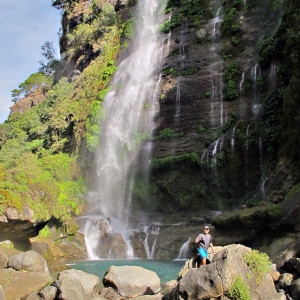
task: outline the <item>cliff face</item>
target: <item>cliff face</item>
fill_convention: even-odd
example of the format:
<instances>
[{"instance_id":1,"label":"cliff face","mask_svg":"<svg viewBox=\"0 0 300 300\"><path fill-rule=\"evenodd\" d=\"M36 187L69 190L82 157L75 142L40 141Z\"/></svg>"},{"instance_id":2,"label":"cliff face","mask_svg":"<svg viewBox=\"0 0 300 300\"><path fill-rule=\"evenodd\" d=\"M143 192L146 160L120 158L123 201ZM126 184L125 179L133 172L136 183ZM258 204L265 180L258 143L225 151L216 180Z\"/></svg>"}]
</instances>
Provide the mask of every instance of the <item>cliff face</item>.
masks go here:
<instances>
[{"instance_id":1,"label":"cliff face","mask_svg":"<svg viewBox=\"0 0 300 300\"><path fill-rule=\"evenodd\" d=\"M156 135L168 131L169 135L165 135L154 142L154 158L153 171L149 188L151 195L151 205L156 204L157 208L166 212L195 209L224 209L241 204L253 198L265 201L270 178L265 145L261 139L260 132L264 122L264 112L263 95L276 87L275 69L276 65L275 60L270 66L262 68L259 64L259 51L258 42L272 35L280 23L281 14L271 9L271 2L266 4L258 3L254 6L243 1L235 9L228 0L225 5L218 1L210 1L208 7L211 14L184 18L175 28L171 29L167 40L169 53L162 68L160 103L160 110ZM237 28L232 34L225 30L229 13L234 11L233 21ZM185 4L181 4L180 8L175 8L169 17L175 16ZM287 179L288 173L281 184Z\"/></svg>"}]
</instances>

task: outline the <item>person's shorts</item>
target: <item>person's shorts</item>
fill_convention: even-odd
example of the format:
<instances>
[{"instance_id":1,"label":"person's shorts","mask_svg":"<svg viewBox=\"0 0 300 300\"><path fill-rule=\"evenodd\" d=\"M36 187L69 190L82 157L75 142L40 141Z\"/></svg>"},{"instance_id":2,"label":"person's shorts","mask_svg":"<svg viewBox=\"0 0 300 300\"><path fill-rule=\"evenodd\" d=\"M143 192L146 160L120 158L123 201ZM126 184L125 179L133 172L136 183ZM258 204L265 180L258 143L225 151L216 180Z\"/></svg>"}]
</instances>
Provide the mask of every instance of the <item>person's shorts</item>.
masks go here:
<instances>
[{"instance_id":1,"label":"person's shorts","mask_svg":"<svg viewBox=\"0 0 300 300\"><path fill-rule=\"evenodd\" d=\"M207 259L208 259L208 255L207 251L202 248L198 248L197 251L198 249L198 253L200 257L200 259L206 258Z\"/></svg>"}]
</instances>

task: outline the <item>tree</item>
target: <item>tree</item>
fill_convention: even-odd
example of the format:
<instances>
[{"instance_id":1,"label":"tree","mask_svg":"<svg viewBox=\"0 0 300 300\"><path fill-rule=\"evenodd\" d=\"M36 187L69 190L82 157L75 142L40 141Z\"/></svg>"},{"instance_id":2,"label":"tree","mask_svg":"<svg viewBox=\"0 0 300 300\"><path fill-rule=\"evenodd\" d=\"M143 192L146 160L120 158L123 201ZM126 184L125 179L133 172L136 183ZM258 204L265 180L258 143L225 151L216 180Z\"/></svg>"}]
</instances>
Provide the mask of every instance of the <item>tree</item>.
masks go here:
<instances>
[{"instance_id":1,"label":"tree","mask_svg":"<svg viewBox=\"0 0 300 300\"><path fill-rule=\"evenodd\" d=\"M20 97L21 94L25 96L27 96L30 92L35 90L39 88L48 88L51 84L51 77L48 76L40 72L36 72L36 73L31 74L26 80L19 85L19 90L16 89L11 92L13 93L14 91L14 97L12 93L13 100L16 96Z\"/></svg>"},{"instance_id":2,"label":"tree","mask_svg":"<svg viewBox=\"0 0 300 300\"><path fill-rule=\"evenodd\" d=\"M11 91L12 102L17 103L15 102L19 101L20 97L22 93L23 92L19 89L15 89Z\"/></svg>"},{"instance_id":3,"label":"tree","mask_svg":"<svg viewBox=\"0 0 300 300\"><path fill-rule=\"evenodd\" d=\"M79 1L77 0L52 0L52 6L58 9L60 9L65 10L71 7L76 3Z\"/></svg>"},{"instance_id":4,"label":"tree","mask_svg":"<svg viewBox=\"0 0 300 300\"><path fill-rule=\"evenodd\" d=\"M59 67L61 63L62 62L58 59L58 55L56 50L53 46L53 42L46 41L41 47L42 51L42 55L44 56L45 60L39 61L39 62L41 66L39 69L40 72L44 74L49 76L54 74L55 72Z\"/></svg>"}]
</instances>

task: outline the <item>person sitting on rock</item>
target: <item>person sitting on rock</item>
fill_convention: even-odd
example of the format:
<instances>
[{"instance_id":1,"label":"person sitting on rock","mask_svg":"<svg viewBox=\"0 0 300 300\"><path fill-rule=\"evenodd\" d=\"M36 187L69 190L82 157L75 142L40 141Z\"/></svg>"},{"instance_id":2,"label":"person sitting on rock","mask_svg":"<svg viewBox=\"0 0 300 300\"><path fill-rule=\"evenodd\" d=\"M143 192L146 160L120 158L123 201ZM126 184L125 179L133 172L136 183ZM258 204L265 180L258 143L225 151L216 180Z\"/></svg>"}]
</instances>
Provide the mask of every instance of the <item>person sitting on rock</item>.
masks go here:
<instances>
[{"instance_id":1,"label":"person sitting on rock","mask_svg":"<svg viewBox=\"0 0 300 300\"><path fill-rule=\"evenodd\" d=\"M211 247L213 253L215 253L212 241L212 238L210 234L209 233L209 226L204 226L203 231L203 233L199 234L199 235L195 240L196 245L197 243L197 250L199 255L200 261L200 266L205 265L206 265L208 257L208 248Z\"/></svg>"}]
</instances>

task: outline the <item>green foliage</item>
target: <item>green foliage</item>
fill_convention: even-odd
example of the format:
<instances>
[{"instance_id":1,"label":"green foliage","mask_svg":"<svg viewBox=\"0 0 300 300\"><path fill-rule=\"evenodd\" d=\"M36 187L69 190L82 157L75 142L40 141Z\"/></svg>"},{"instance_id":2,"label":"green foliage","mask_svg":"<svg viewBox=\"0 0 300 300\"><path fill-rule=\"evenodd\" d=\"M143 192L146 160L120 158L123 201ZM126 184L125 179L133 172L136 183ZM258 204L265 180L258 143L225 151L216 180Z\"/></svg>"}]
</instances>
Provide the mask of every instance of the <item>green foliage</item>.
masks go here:
<instances>
[{"instance_id":1,"label":"green foliage","mask_svg":"<svg viewBox=\"0 0 300 300\"><path fill-rule=\"evenodd\" d=\"M278 219L281 215L282 211L281 206L277 205L274 204L274 205L269 208L267 212L268 216L272 219L274 220Z\"/></svg>"},{"instance_id":2,"label":"green foliage","mask_svg":"<svg viewBox=\"0 0 300 300\"><path fill-rule=\"evenodd\" d=\"M258 45L259 51L259 64L263 67L268 67L271 63L274 57L275 51L274 43L274 39L275 38L271 37L264 40L259 41Z\"/></svg>"},{"instance_id":3,"label":"green foliage","mask_svg":"<svg viewBox=\"0 0 300 300\"><path fill-rule=\"evenodd\" d=\"M151 164L153 168L157 169L165 167L171 164L175 164L184 161L191 164L201 165L201 158L196 154L198 153L189 153L185 154L177 156L172 156L161 158L153 158Z\"/></svg>"},{"instance_id":4,"label":"green foliage","mask_svg":"<svg viewBox=\"0 0 300 300\"><path fill-rule=\"evenodd\" d=\"M223 89L224 95L224 100L229 101L231 101L237 98L239 94L236 85L237 85L235 81L231 80L229 80L226 84Z\"/></svg>"},{"instance_id":5,"label":"green foliage","mask_svg":"<svg viewBox=\"0 0 300 300\"><path fill-rule=\"evenodd\" d=\"M175 70L175 68L174 67L170 67L163 70L162 73L166 75L181 76L187 76L196 74L198 71L198 69L196 68L191 68L179 70Z\"/></svg>"},{"instance_id":6,"label":"green foliage","mask_svg":"<svg viewBox=\"0 0 300 300\"><path fill-rule=\"evenodd\" d=\"M229 101L233 100L238 97L239 93L238 94L237 84L241 74L240 68L238 63L233 63L227 65L224 71L224 75L225 85L223 89L224 95L224 100Z\"/></svg>"},{"instance_id":7,"label":"green foliage","mask_svg":"<svg viewBox=\"0 0 300 300\"><path fill-rule=\"evenodd\" d=\"M103 70L102 75L102 80L104 81L110 78L111 78L111 76L115 73L116 69L116 67L113 60L112 60L108 62L106 68Z\"/></svg>"},{"instance_id":8,"label":"green foliage","mask_svg":"<svg viewBox=\"0 0 300 300\"><path fill-rule=\"evenodd\" d=\"M259 204L259 200L257 199L249 199L246 204L247 207L251 208L257 206Z\"/></svg>"},{"instance_id":9,"label":"green foliage","mask_svg":"<svg viewBox=\"0 0 300 300\"><path fill-rule=\"evenodd\" d=\"M232 43L237 46L240 42L239 38L238 38L235 36L234 35L231 39Z\"/></svg>"},{"instance_id":10,"label":"green foliage","mask_svg":"<svg viewBox=\"0 0 300 300\"><path fill-rule=\"evenodd\" d=\"M280 121L283 110L283 89L277 89L268 94L264 101L264 117L265 117L263 130L261 135L264 143L266 146L267 151L270 161L276 159L278 148L278 140L280 133Z\"/></svg>"},{"instance_id":11,"label":"green foliage","mask_svg":"<svg viewBox=\"0 0 300 300\"><path fill-rule=\"evenodd\" d=\"M246 283L241 276L237 276L232 285L228 291L228 294L231 299L238 300L251 300L251 296L248 285Z\"/></svg>"},{"instance_id":12,"label":"green foliage","mask_svg":"<svg viewBox=\"0 0 300 300\"><path fill-rule=\"evenodd\" d=\"M128 20L124 23L122 30L122 36L128 39L132 38L133 34L133 24L134 26L133 18L132 18Z\"/></svg>"},{"instance_id":13,"label":"green foliage","mask_svg":"<svg viewBox=\"0 0 300 300\"><path fill-rule=\"evenodd\" d=\"M211 91L207 91L206 93L205 91L205 98L211 98L212 94L212 92Z\"/></svg>"},{"instance_id":14,"label":"green foliage","mask_svg":"<svg viewBox=\"0 0 300 300\"><path fill-rule=\"evenodd\" d=\"M206 131L206 128L202 125L201 124L198 126L198 130L200 133Z\"/></svg>"},{"instance_id":15,"label":"green foliage","mask_svg":"<svg viewBox=\"0 0 300 300\"><path fill-rule=\"evenodd\" d=\"M50 237L51 234L50 229L47 225L43 228L43 229L39 231L39 237L42 238L46 238Z\"/></svg>"},{"instance_id":16,"label":"green foliage","mask_svg":"<svg viewBox=\"0 0 300 300\"><path fill-rule=\"evenodd\" d=\"M62 9L64 10L69 9L77 3L80 1L78 0L52 0L52 6L53 6L58 9Z\"/></svg>"},{"instance_id":17,"label":"green foliage","mask_svg":"<svg viewBox=\"0 0 300 300\"><path fill-rule=\"evenodd\" d=\"M224 56L223 57L225 61L231 60L232 58L232 54L224 54Z\"/></svg>"},{"instance_id":18,"label":"green foliage","mask_svg":"<svg viewBox=\"0 0 300 300\"><path fill-rule=\"evenodd\" d=\"M248 265L250 269L253 273L257 284L258 286L260 284L262 280L264 275L270 272L270 267L271 263L267 254L260 252L256 250L251 250L253 251L244 254L243 256L244 262Z\"/></svg>"},{"instance_id":19,"label":"green foliage","mask_svg":"<svg viewBox=\"0 0 300 300\"><path fill-rule=\"evenodd\" d=\"M183 133L182 132L178 133L175 133L172 129L168 128L166 128L159 132L159 133L157 137L154 138L157 139L161 139L174 138L183 136Z\"/></svg>"},{"instance_id":20,"label":"green foliage","mask_svg":"<svg viewBox=\"0 0 300 300\"><path fill-rule=\"evenodd\" d=\"M169 0L166 6L166 13L168 13L176 8L178 8L176 12L170 17L172 18L167 20L160 26L160 31L164 33L168 33L172 29L180 25L184 17L190 18L194 22L192 23L198 24L199 20L205 17L210 16L209 9L209 5L208 7L209 1L207 0L201 0L203 1L195 0Z\"/></svg>"},{"instance_id":21,"label":"green foliage","mask_svg":"<svg viewBox=\"0 0 300 300\"><path fill-rule=\"evenodd\" d=\"M13 102L16 102L16 97L18 98L22 95L26 97L29 93L38 89L42 89L47 90L49 89L52 83L52 78L40 72L36 72L36 73L31 74L26 80L19 85L19 89L14 89L12 92Z\"/></svg>"},{"instance_id":22,"label":"green foliage","mask_svg":"<svg viewBox=\"0 0 300 300\"><path fill-rule=\"evenodd\" d=\"M238 10L236 8L232 8L228 10L227 10L224 16L220 26L221 30L224 34L231 34L231 33L236 31L237 26L236 23L234 23Z\"/></svg>"},{"instance_id":23,"label":"green foliage","mask_svg":"<svg viewBox=\"0 0 300 300\"><path fill-rule=\"evenodd\" d=\"M101 13L90 23L82 23L77 26L72 32L67 35L68 42L69 42L68 52L68 56L72 56L78 52L83 50L89 44L91 45L96 43L100 37L107 33L111 31L113 26L116 25L117 21L116 13L114 7L110 4L104 2Z\"/></svg>"},{"instance_id":24,"label":"green foliage","mask_svg":"<svg viewBox=\"0 0 300 300\"><path fill-rule=\"evenodd\" d=\"M260 90L262 90L265 84L264 78L261 76L259 76L256 81L256 83Z\"/></svg>"}]
</instances>

